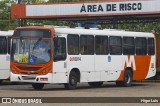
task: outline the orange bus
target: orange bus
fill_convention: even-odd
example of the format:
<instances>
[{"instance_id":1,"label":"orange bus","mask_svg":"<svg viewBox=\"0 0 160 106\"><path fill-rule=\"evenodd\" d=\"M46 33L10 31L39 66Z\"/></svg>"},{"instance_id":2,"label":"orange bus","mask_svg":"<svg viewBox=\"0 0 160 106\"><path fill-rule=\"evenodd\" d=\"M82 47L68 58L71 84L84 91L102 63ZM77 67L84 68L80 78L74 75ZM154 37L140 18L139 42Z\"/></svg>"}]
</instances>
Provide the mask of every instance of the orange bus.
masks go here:
<instances>
[{"instance_id":1,"label":"orange bus","mask_svg":"<svg viewBox=\"0 0 160 106\"><path fill-rule=\"evenodd\" d=\"M115 81L118 86L131 86L133 80L141 80L149 78L155 76L156 71L155 38L154 34L150 33L140 32L135 32L115 30L106 29L102 30L93 29L73 28L51 27L46 27L30 26L26 27L21 27L16 29L13 35L12 40L11 58L10 77L11 81L22 82L31 82L34 89L42 89L45 83L63 83L66 89L75 89L78 82L86 82L92 87L97 87L102 86L104 81Z\"/></svg>"}]
</instances>

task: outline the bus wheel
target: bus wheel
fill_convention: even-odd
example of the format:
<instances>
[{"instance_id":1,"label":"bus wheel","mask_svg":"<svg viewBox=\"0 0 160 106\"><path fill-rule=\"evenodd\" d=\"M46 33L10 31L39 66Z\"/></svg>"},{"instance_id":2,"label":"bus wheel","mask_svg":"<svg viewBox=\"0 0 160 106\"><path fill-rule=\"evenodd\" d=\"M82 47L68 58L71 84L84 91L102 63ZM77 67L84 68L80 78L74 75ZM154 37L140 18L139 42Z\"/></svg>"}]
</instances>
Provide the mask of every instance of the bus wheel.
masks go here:
<instances>
[{"instance_id":1,"label":"bus wheel","mask_svg":"<svg viewBox=\"0 0 160 106\"><path fill-rule=\"evenodd\" d=\"M89 86L92 87L101 87L103 83L104 82L88 82Z\"/></svg>"},{"instance_id":2,"label":"bus wheel","mask_svg":"<svg viewBox=\"0 0 160 106\"><path fill-rule=\"evenodd\" d=\"M72 90L76 89L77 84L78 80L78 78L75 72L71 72L69 78L69 83L65 83L64 85L65 89Z\"/></svg>"},{"instance_id":3,"label":"bus wheel","mask_svg":"<svg viewBox=\"0 0 160 106\"><path fill-rule=\"evenodd\" d=\"M124 74L124 76L123 81L117 81L116 84L118 86L122 86L127 87L131 86L132 82L132 76L133 76L131 71L130 70L126 70Z\"/></svg>"},{"instance_id":4,"label":"bus wheel","mask_svg":"<svg viewBox=\"0 0 160 106\"><path fill-rule=\"evenodd\" d=\"M32 86L35 90L41 90L44 86L44 84L42 83L33 83Z\"/></svg>"}]
</instances>

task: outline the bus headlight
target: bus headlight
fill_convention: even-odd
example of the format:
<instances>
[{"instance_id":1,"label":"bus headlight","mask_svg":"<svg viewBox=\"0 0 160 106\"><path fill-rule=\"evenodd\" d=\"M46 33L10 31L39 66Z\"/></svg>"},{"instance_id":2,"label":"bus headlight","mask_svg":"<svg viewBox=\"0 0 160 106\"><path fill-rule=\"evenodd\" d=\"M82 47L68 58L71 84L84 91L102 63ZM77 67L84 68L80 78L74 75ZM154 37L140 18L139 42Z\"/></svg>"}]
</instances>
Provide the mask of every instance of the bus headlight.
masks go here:
<instances>
[{"instance_id":1,"label":"bus headlight","mask_svg":"<svg viewBox=\"0 0 160 106\"><path fill-rule=\"evenodd\" d=\"M49 71L49 69L47 67L46 69L42 71L43 76L44 75L48 73Z\"/></svg>"},{"instance_id":2,"label":"bus headlight","mask_svg":"<svg viewBox=\"0 0 160 106\"><path fill-rule=\"evenodd\" d=\"M11 68L11 72L15 74L16 74L16 70L12 67Z\"/></svg>"}]
</instances>

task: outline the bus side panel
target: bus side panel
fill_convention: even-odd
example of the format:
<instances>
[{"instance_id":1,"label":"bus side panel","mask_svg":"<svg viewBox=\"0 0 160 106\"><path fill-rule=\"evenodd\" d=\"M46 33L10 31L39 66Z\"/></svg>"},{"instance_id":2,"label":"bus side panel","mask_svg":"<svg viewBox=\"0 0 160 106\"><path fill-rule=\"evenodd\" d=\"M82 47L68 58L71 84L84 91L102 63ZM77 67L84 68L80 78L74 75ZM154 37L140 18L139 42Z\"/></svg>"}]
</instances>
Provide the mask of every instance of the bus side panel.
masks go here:
<instances>
[{"instance_id":1,"label":"bus side panel","mask_svg":"<svg viewBox=\"0 0 160 106\"><path fill-rule=\"evenodd\" d=\"M141 80L145 79L149 71L150 64L151 60L151 56L135 56L136 70L134 72L133 76L133 80Z\"/></svg>"},{"instance_id":2,"label":"bus side panel","mask_svg":"<svg viewBox=\"0 0 160 106\"><path fill-rule=\"evenodd\" d=\"M53 83L67 83L67 81L68 77L66 71L67 73L67 69L65 65L66 64L66 60L62 61L53 62Z\"/></svg>"},{"instance_id":3,"label":"bus side panel","mask_svg":"<svg viewBox=\"0 0 160 106\"><path fill-rule=\"evenodd\" d=\"M155 67L155 56L124 56L124 63L123 67L124 65L124 70L122 70L121 74L118 79L119 80L123 80L124 76L124 73L127 67L131 67L133 72L133 80L141 80L151 77L155 75L155 70L156 72Z\"/></svg>"},{"instance_id":4,"label":"bus side panel","mask_svg":"<svg viewBox=\"0 0 160 106\"><path fill-rule=\"evenodd\" d=\"M96 72L100 72L100 81L113 81L117 80L120 75L122 68L123 70L122 62L122 58L123 60L122 56L110 55L112 56L108 55L96 55L95 58L95 70Z\"/></svg>"},{"instance_id":5,"label":"bus side panel","mask_svg":"<svg viewBox=\"0 0 160 106\"><path fill-rule=\"evenodd\" d=\"M148 73L145 79L152 77L156 75L156 62L155 64L156 57L155 56L151 56L151 58L149 68Z\"/></svg>"},{"instance_id":6,"label":"bus side panel","mask_svg":"<svg viewBox=\"0 0 160 106\"><path fill-rule=\"evenodd\" d=\"M90 82L95 81L95 74L96 74L94 70L94 55L68 55L67 58L67 71L69 75L71 71L75 71L72 69L78 69L80 72L80 82ZM69 77L68 78L69 80Z\"/></svg>"},{"instance_id":7,"label":"bus side panel","mask_svg":"<svg viewBox=\"0 0 160 106\"><path fill-rule=\"evenodd\" d=\"M8 79L10 74L10 57L7 53L7 55L0 55L0 79Z\"/></svg>"},{"instance_id":8,"label":"bus side panel","mask_svg":"<svg viewBox=\"0 0 160 106\"><path fill-rule=\"evenodd\" d=\"M53 82L56 83L68 83L69 81L69 75L71 70L75 68L77 68L80 72L80 82L86 82L95 81L95 76L96 74L94 70L94 55L80 55L82 56L78 55L79 56L73 55L68 55L66 60L64 61L53 62Z\"/></svg>"},{"instance_id":9,"label":"bus side panel","mask_svg":"<svg viewBox=\"0 0 160 106\"><path fill-rule=\"evenodd\" d=\"M68 73L70 73L71 70L75 68L77 68L80 72L80 82L88 82L95 81L95 73L96 75L94 68L94 55L68 55L67 60L68 61L67 64Z\"/></svg>"}]
</instances>

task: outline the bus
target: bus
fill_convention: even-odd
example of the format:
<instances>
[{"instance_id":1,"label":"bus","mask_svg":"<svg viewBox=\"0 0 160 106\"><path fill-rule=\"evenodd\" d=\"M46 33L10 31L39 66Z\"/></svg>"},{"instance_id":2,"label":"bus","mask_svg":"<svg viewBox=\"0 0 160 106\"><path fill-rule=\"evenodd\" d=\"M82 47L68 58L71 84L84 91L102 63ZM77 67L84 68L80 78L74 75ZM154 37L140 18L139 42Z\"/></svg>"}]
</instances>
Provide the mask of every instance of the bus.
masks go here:
<instances>
[{"instance_id":1,"label":"bus","mask_svg":"<svg viewBox=\"0 0 160 106\"><path fill-rule=\"evenodd\" d=\"M76 89L78 83L86 82L92 87L98 87L102 86L103 82L108 81L115 81L117 86L124 86L126 87L131 86L133 80L141 80L149 78L155 76L156 72L156 61L155 48L156 50L155 41L155 37L153 33L135 32L126 31L120 30L114 30L102 29L104 30L91 29L59 27L30 26L16 28L16 29L12 37L11 59L10 76L10 80L13 82L26 82L31 83L33 88L38 90L43 88L44 84L51 83L60 84L64 84L64 87L69 90Z\"/></svg>"},{"instance_id":2,"label":"bus","mask_svg":"<svg viewBox=\"0 0 160 106\"><path fill-rule=\"evenodd\" d=\"M0 31L0 83L4 80L9 79L10 73L10 46L11 36L12 36L14 31L10 31L12 30L8 31Z\"/></svg>"}]
</instances>

